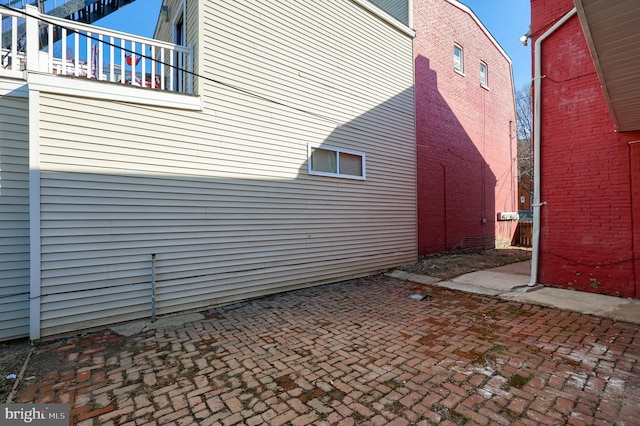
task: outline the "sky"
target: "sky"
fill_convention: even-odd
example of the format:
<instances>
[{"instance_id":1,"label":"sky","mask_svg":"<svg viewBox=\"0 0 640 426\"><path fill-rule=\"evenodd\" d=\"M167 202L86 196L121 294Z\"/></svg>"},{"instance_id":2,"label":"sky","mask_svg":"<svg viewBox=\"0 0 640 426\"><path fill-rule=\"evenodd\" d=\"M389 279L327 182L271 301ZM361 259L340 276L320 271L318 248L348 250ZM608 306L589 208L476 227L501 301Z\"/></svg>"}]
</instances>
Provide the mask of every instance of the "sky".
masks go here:
<instances>
[{"instance_id":1,"label":"sky","mask_svg":"<svg viewBox=\"0 0 640 426\"><path fill-rule=\"evenodd\" d=\"M460 0L471 9L511 58L514 77L514 88L518 90L531 84L532 75L531 66L531 42L525 48L518 39L529 31L530 17L530 0Z\"/></svg>"},{"instance_id":2,"label":"sky","mask_svg":"<svg viewBox=\"0 0 640 426\"><path fill-rule=\"evenodd\" d=\"M530 20L530 0L460 0L474 11L476 15L511 58L514 76L514 89L518 90L529 85L531 81L531 44L524 48L518 38L528 32ZM152 38L162 0L137 0L122 9L97 22L95 25Z\"/></svg>"}]
</instances>

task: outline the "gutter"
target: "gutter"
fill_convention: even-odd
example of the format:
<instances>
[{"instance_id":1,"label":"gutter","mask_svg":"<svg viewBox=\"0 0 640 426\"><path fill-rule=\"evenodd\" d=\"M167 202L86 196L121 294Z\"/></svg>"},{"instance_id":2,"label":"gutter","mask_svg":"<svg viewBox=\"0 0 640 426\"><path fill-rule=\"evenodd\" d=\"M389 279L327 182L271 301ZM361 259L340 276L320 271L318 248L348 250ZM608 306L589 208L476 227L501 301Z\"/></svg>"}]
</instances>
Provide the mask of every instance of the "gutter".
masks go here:
<instances>
[{"instance_id":1,"label":"gutter","mask_svg":"<svg viewBox=\"0 0 640 426\"><path fill-rule=\"evenodd\" d=\"M564 24L577 13L577 9L574 7L535 41L535 48L534 103L534 184L533 217L532 252L531 271L531 280L527 287L537 287L539 254L540 224L540 207L547 204L545 202L541 202L540 197L541 167L540 168L541 138L541 82L544 77L541 71L541 58L542 54L541 49L542 42Z\"/></svg>"}]
</instances>

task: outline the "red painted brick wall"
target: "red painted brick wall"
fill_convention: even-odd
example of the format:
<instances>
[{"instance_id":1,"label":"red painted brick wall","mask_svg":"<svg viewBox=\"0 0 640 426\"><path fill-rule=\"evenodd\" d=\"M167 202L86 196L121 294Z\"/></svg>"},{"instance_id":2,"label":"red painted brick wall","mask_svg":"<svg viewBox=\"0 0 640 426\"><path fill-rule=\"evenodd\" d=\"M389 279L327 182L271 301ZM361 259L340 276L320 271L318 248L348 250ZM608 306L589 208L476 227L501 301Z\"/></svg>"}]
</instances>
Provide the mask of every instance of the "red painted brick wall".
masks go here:
<instances>
[{"instance_id":1,"label":"red painted brick wall","mask_svg":"<svg viewBox=\"0 0 640 426\"><path fill-rule=\"evenodd\" d=\"M497 222L497 212L518 210L515 120L512 79L510 64L468 13L444 0L414 0L414 26L417 34L414 43L416 91L417 137L419 254L452 250L462 242L485 238L509 244L515 232L516 222ZM453 61L454 42L464 48L464 76L454 72ZM488 90L480 86L479 61L485 62L489 69Z\"/></svg>"},{"instance_id":2,"label":"red painted brick wall","mask_svg":"<svg viewBox=\"0 0 640 426\"><path fill-rule=\"evenodd\" d=\"M533 190L533 179L529 178L529 175L524 175L518 183L519 193L518 202L519 210L532 210L531 206L533 198L532 196Z\"/></svg>"},{"instance_id":3,"label":"red painted brick wall","mask_svg":"<svg viewBox=\"0 0 640 426\"><path fill-rule=\"evenodd\" d=\"M638 184L640 180L640 147L628 141L640 139L640 133L616 133L578 17L574 17L542 43L542 74L546 76L541 83L542 97L541 128L541 201L548 203L541 208L541 221L539 283L586 291L640 298L637 279L639 239L636 227L640 224ZM532 27L533 41L574 6L572 0L532 0ZM634 191L635 201L632 195L632 182L636 183Z\"/></svg>"}]
</instances>

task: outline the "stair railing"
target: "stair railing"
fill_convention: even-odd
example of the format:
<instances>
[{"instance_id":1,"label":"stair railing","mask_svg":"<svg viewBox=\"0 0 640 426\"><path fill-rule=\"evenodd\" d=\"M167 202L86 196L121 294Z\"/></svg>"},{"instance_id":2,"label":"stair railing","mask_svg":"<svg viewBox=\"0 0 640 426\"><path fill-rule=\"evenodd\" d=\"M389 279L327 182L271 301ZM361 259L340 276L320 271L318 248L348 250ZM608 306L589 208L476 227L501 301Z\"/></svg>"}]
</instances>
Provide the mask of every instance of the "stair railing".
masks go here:
<instances>
[{"instance_id":1,"label":"stair railing","mask_svg":"<svg viewBox=\"0 0 640 426\"><path fill-rule=\"evenodd\" d=\"M3 36L2 61L0 68L0 76L22 77L25 70L53 74L61 76L86 78L162 90L193 94L193 47L179 45L76 22L41 14L36 7L26 6L23 13L0 8L0 18L10 19L11 35L9 43ZM22 19L26 21L26 34L21 37L17 30Z\"/></svg>"}]
</instances>

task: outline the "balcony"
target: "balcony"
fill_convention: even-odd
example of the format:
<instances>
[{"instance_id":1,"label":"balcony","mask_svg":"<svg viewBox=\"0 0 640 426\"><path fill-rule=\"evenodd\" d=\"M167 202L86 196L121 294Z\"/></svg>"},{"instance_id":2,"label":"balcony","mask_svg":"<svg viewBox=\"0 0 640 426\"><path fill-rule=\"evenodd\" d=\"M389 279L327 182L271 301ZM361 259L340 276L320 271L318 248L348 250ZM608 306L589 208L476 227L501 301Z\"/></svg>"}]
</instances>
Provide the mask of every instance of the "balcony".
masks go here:
<instances>
[{"instance_id":1,"label":"balcony","mask_svg":"<svg viewBox=\"0 0 640 426\"><path fill-rule=\"evenodd\" d=\"M18 11L0 8L0 20L2 24L2 41L0 61L0 76L25 79L28 72L38 72L66 78L78 78L110 82L114 84L134 86L153 90L187 94L193 94L193 46L183 46L84 24L42 14L32 5Z\"/></svg>"}]
</instances>

